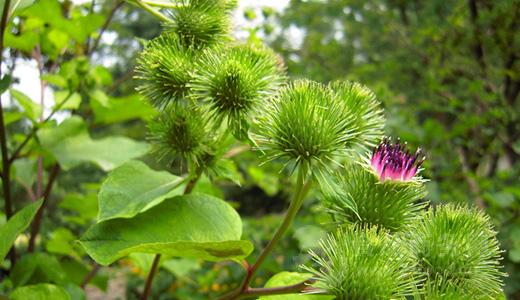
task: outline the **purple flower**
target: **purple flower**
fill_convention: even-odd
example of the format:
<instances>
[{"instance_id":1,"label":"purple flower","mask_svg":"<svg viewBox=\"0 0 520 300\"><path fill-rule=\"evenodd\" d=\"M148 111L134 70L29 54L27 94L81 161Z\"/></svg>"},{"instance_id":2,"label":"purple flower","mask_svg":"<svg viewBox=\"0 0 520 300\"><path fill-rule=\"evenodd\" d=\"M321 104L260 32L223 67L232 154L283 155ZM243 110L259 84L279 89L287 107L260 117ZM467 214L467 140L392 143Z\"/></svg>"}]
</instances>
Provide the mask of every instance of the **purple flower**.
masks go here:
<instances>
[{"instance_id":1,"label":"purple flower","mask_svg":"<svg viewBox=\"0 0 520 300\"><path fill-rule=\"evenodd\" d=\"M394 144L391 143L389 139L385 138L377 148L373 152L371 160L371 167L378 175L382 182L388 179L392 180L407 181L411 180L418 172L419 168L424 161L424 157L420 158L421 150L419 149L412 155L406 148L406 143L401 144L399 140Z\"/></svg>"}]
</instances>

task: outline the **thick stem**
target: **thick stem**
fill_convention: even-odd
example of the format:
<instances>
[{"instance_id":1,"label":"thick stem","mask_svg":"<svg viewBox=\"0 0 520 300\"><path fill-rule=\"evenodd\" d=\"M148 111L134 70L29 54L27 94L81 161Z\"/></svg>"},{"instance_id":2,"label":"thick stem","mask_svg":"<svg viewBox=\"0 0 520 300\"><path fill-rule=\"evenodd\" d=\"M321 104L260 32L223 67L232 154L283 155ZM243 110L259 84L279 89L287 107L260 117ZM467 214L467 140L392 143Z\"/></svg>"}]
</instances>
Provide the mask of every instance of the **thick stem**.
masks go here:
<instances>
[{"instance_id":1,"label":"thick stem","mask_svg":"<svg viewBox=\"0 0 520 300\"><path fill-rule=\"evenodd\" d=\"M140 298L140 300L147 300L151 291L152 284L159 262L160 262L161 254L156 254L151 268L149 272L145 283L145 287L142 294ZM184 191L184 195L191 193L196 184L200 178L201 174L202 174L202 170L199 168L197 171L196 176L189 180Z\"/></svg>"},{"instance_id":2,"label":"thick stem","mask_svg":"<svg viewBox=\"0 0 520 300\"><path fill-rule=\"evenodd\" d=\"M31 235L29 240L28 251L30 253L34 252L36 238L39 232L43 215L43 212L49 200L53 185L58 174L59 174L60 168L58 164L55 164L53 167L49 176L48 182L43 195L43 202L36 215L32 224L31 231Z\"/></svg>"},{"instance_id":3,"label":"thick stem","mask_svg":"<svg viewBox=\"0 0 520 300\"><path fill-rule=\"evenodd\" d=\"M262 264L269 255L275 246L285 233L290 226L301 206L305 197L310 189L311 181L309 178L305 183L304 177L304 173L301 168L298 173L298 177L294 195L286 214L281 224L267 245L263 250L251 268L248 269L246 276L239 288L217 299L220 300L224 300L239 299L249 291L251 290L249 284Z\"/></svg>"}]
</instances>

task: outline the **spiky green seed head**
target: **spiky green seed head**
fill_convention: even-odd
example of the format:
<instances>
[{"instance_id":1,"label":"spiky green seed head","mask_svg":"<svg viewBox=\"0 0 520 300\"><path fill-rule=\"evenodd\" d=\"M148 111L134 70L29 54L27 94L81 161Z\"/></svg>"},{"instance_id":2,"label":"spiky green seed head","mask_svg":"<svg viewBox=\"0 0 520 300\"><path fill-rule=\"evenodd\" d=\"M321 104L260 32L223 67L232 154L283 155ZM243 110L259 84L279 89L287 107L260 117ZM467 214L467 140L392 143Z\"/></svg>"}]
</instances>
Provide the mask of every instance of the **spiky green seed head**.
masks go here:
<instances>
[{"instance_id":1,"label":"spiky green seed head","mask_svg":"<svg viewBox=\"0 0 520 300\"><path fill-rule=\"evenodd\" d=\"M310 252L313 260L318 267L302 267L307 271L311 272L318 281L313 286L329 294L333 294L339 300L396 299L403 299L407 296L412 294L418 280L414 271L415 264L401 242L378 228L346 227L329 236L321 242L321 252Z\"/></svg>"},{"instance_id":2,"label":"spiky green seed head","mask_svg":"<svg viewBox=\"0 0 520 300\"><path fill-rule=\"evenodd\" d=\"M346 156L350 150L345 146L354 134L355 128L353 122L353 117L344 103L338 100L330 89L322 84L307 80L298 80L281 89L273 101L266 105L265 113L258 120L256 137L260 150L266 154L266 161L278 159L285 160L286 165L301 166L308 172L312 169L314 176L325 177L332 172L332 167L337 161L337 157Z\"/></svg>"},{"instance_id":3,"label":"spiky green seed head","mask_svg":"<svg viewBox=\"0 0 520 300\"><path fill-rule=\"evenodd\" d=\"M347 81L337 81L329 84L329 88L334 91L339 100L343 101L353 116L353 121L356 128L349 142L350 146L356 146L362 149L373 148L380 139L384 132L385 120L382 108L374 93L365 86L355 82Z\"/></svg>"},{"instance_id":4,"label":"spiky green seed head","mask_svg":"<svg viewBox=\"0 0 520 300\"><path fill-rule=\"evenodd\" d=\"M196 49L202 49L220 43L228 38L228 34L230 30L230 16L231 10L236 6L236 1L222 0L182 0L179 7L172 11L172 16L173 22L167 25L166 30L178 36L183 46L188 47L192 47Z\"/></svg>"},{"instance_id":5,"label":"spiky green seed head","mask_svg":"<svg viewBox=\"0 0 520 300\"><path fill-rule=\"evenodd\" d=\"M148 138L152 144L154 153L156 154L159 160L173 160L179 157L199 165L204 162L212 151L214 140L211 132L209 123L197 108L191 105L175 104L169 106L155 119L150 122L148 127L149 131Z\"/></svg>"},{"instance_id":6,"label":"spiky green seed head","mask_svg":"<svg viewBox=\"0 0 520 300\"><path fill-rule=\"evenodd\" d=\"M340 170L336 177L339 182L340 193L324 194L323 201L326 209L331 215L334 221L340 224L360 224L366 226L378 226L391 231L397 231L407 226L417 217L417 213L424 207L426 203L419 201L426 196L426 190L423 183L414 181L407 182L397 181L380 181L378 176L371 170L369 165L353 163L346 166L344 170ZM355 212L350 208L356 207Z\"/></svg>"},{"instance_id":7,"label":"spiky green seed head","mask_svg":"<svg viewBox=\"0 0 520 300\"><path fill-rule=\"evenodd\" d=\"M283 69L279 67L276 54L268 48L250 45L240 45L229 48L223 54L216 51L205 51L199 62L191 87L195 98L203 103L209 114L218 122L226 119L233 133L239 138L249 127L250 119L254 117L259 108L263 107L275 93L284 80Z\"/></svg>"},{"instance_id":8,"label":"spiky green seed head","mask_svg":"<svg viewBox=\"0 0 520 300\"><path fill-rule=\"evenodd\" d=\"M192 71L194 67L194 61L196 58L196 54L192 49L183 47L176 36L164 33L148 43L137 59L136 78L141 80L141 84L138 88L138 91L145 96L148 101L157 108L162 109L170 103L178 101L186 96L189 91L187 85L192 78Z\"/></svg>"},{"instance_id":9,"label":"spiky green seed head","mask_svg":"<svg viewBox=\"0 0 520 300\"><path fill-rule=\"evenodd\" d=\"M445 205L427 211L408 232L408 243L413 254L418 262L419 269L428 279L424 286L432 292L442 294L445 290L450 292L458 292L471 296L475 299L496 299L502 292L504 274L500 270L500 250L496 235L488 216L479 210L451 205Z\"/></svg>"}]
</instances>

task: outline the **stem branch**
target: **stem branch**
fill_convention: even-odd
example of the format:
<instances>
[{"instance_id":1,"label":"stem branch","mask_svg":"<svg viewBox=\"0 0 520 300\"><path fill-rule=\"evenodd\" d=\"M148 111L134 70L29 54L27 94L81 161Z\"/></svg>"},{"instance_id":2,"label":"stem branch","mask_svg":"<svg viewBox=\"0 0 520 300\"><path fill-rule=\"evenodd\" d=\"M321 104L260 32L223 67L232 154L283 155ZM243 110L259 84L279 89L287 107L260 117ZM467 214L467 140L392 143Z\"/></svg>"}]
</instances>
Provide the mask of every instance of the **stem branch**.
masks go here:
<instances>
[{"instance_id":1,"label":"stem branch","mask_svg":"<svg viewBox=\"0 0 520 300\"><path fill-rule=\"evenodd\" d=\"M161 258L161 254L156 254L153 261L152 266L149 272L145 283L145 287L142 294L140 298L140 300L147 300L151 291L152 283ZM202 173L202 169L200 167L197 171L196 176L195 176L189 180L184 191L184 195L191 193L196 184L200 178L200 177Z\"/></svg>"},{"instance_id":2,"label":"stem branch","mask_svg":"<svg viewBox=\"0 0 520 300\"><path fill-rule=\"evenodd\" d=\"M249 287L251 281L262 264L269 255L278 241L280 240L290 226L301 206L305 197L309 190L311 185L311 180L304 181L304 173L301 168L298 173L298 177L296 187L296 191L284 218L281 224L269 242L255 262L252 267L249 268L245 278L239 288L217 299L222 300L240 299L247 295L251 291L257 291L255 292L265 291L262 289L253 289ZM286 293L294 293L294 291Z\"/></svg>"},{"instance_id":3,"label":"stem branch","mask_svg":"<svg viewBox=\"0 0 520 300\"><path fill-rule=\"evenodd\" d=\"M43 215L43 211L49 200L53 185L58 174L59 174L60 168L59 164L55 163L53 167L49 176L48 182L45 189L43 196L43 202L36 215L32 224L31 231L31 235L29 240L28 251L30 253L34 252L36 238L39 232L41 226L41 222Z\"/></svg>"},{"instance_id":4,"label":"stem branch","mask_svg":"<svg viewBox=\"0 0 520 300\"><path fill-rule=\"evenodd\" d=\"M136 0L132 1L126 0L130 3L135 4L151 14L162 21L167 23L171 23L173 21L172 20L165 16L157 10L152 7L146 3L140 0Z\"/></svg>"}]
</instances>

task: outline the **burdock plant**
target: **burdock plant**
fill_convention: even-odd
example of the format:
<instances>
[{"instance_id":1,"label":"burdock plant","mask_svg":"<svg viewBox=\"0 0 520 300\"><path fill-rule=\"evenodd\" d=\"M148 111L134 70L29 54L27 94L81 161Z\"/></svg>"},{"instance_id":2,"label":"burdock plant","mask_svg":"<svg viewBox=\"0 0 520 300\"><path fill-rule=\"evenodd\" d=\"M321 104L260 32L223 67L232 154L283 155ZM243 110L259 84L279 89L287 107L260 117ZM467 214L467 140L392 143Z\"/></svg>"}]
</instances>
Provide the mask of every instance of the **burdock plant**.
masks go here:
<instances>
[{"instance_id":1,"label":"burdock plant","mask_svg":"<svg viewBox=\"0 0 520 300\"><path fill-rule=\"evenodd\" d=\"M303 268L315 275L317 281L313 286L318 289L314 292L324 291L335 296L337 300L392 299L402 299L413 294L414 289L420 281L419 274L414 272L416 263L409 254L404 244L395 237L390 235L386 232L375 227L355 226L337 230L321 242L322 253L309 252L317 264L317 268L305 267Z\"/></svg>"},{"instance_id":2,"label":"burdock plant","mask_svg":"<svg viewBox=\"0 0 520 300\"><path fill-rule=\"evenodd\" d=\"M137 77L140 81L139 92L158 109L158 117L149 123L149 139L153 146L153 154L162 162L181 158L188 163L185 192L190 193L203 173L222 168L226 147L231 144L246 143L263 156L263 165L277 163L296 177L289 206L281 224L252 264L243 262L246 272L239 286L218 299L237 299L271 295L309 292L332 295L337 299L463 299L461 295L470 295L471 299L493 299L502 293L502 276L499 263L500 252L492 225L483 212L467 207L441 206L427 210L425 180L419 175L424 158L420 151L410 152L406 144L383 139L384 117L381 105L369 88L355 82L341 81L325 84L303 79L286 83L283 64L275 53L265 46L245 44L233 40L230 35L230 15L235 2L225 0L184 0L172 3L132 0L165 22L165 33L146 44L138 59ZM313 263L303 267L313 277L297 284L272 288L251 287L256 274L290 226L312 187L321 190L322 203L334 222L329 222L330 234L321 243L321 247L310 254ZM243 253L217 243L206 242L201 245L184 239L179 243L200 246L186 255L202 254L201 258L236 257ZM153 249L158 251L146 282L142 300L147 298L162 254L181 255L182 251L170 251L171 241L154 241ZM206 237L204 230L190 235L189 239ZM218 215L219 220L225 220L229 216ZM369 149L374 149L371 154L362 156ZM161 14L167 8L168 15Z\"/></svg>"},{"instance_id":3,"label":"burdock plant","mask_svg":"<svg viewBox=\"0 0 520 300\"><path fill-rule=\"evenodd\" d=\"M399 142L392 144L389 139L384 139L378 147L374 149L372 154L361 162L349 164L345 169L338 172L336 179L339 183L340 192L331 194L325 194L323 198L326 209L331 215L336 223L362 224L370 226L379 226L395 232L407 225L417 217L420 210L424 208L426 203L421 201L426 195L424 180L418 175L423 159L418 149L413 155L406 149L406 145ZM352 202L356 206L356 211L351 210Z\"/></svg>"},{"instance_id":4,"label":"burdock plant","mask_svg":"<svg viewBox=\"0 0 520 300\"><path fill-rule=\"evenodd\" d=\"M406 234L408 238L407 242L418 264L418 272L425 275L427 279L423 285L426 293L441 295L445 293L462 293L475 299L496 299L502 292L502 278L504 274L499 271L500 252L498 242L495 237L496 233L493 229L488 216L476 209L470 209L449 205L426 211Z\"/></svg>"},{"instance_id":5,"label":"burdock plant","mask_svg":"<svg viewBox=\"0 0 520 300\"><path fill-rule=\"evenodd\" d=\"M253 45L237 45L218 53L210 50L204 53L198 63L197 71L190 86L195 99L201 101L210 116L219 123L226 120L234 135L240 139L247 139L247 132L250 126L250 120L254 118L259 109L264 107L270 100L284 80L283 68L278 63L278 58L269 48Z\"/></svg>"}]
</instances>

